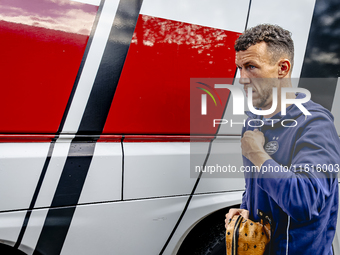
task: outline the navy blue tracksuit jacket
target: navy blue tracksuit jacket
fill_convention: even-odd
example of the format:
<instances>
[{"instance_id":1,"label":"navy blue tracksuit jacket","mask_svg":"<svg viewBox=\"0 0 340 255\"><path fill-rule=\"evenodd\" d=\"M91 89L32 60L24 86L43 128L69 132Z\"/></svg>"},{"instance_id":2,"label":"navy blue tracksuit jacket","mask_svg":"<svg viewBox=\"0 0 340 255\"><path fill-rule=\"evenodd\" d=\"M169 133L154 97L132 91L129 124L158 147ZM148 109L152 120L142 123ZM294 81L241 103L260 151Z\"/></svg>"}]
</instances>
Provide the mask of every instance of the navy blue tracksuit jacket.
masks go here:
<instances>
[{"instance_id":1,"label":"navy blue tracksuit jacket","mask_svg":"<svg viewBox=\"0 0 340 255\"><path fill-rule=\"evenodd\" d=\"M243 195L241 208L250 210L250 220L260 220L256 213L258 208L273 218L272 246L271 254L299 254L327 255L332 254L331 245L334 237L337 219L338 207L338 175L340 160L340 145L339 138L334 126L332 114L320 105L310 101L302 105L313 115L304 115L297 106L292 105L287 108L287 113L284 117L279 113L267 120L249 113L250 117L261 120L258 125L264 124L260 129L264 134L266 140L264 148L272 158L263 164L260 172L245 172L246 190ZM256 122L252 121L249 125L244 128L242 134L247 130L253 130ZM244 166L249 168L254 165L243 156ZM304 94L298 94L296 98L303 98Z\"/></svg>"}]
</instances>

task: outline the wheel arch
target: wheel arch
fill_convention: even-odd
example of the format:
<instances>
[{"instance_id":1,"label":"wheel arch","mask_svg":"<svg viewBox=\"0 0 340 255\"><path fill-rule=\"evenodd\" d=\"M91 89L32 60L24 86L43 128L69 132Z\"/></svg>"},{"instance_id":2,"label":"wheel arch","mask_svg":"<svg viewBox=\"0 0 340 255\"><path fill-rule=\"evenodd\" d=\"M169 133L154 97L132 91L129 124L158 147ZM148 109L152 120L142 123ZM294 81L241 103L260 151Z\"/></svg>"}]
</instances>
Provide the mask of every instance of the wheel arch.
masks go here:
<instances>
[{"instance_id":1,"label":"wheel arch","mask_svg":"<svg viewBox=\"0 0 340 255\"><path fill-rule=\"evenodd\" d=\"M198 250L208 252L209 247L205 247L205 245L209 245L213 248L220 244L221 238L225 240L225 230L224 223L225 215L229 210L231 208L238 208L241 204L235 204L227 207L221 208L210 213L202 217L190 226L180 239L173 254L181 255L188 254L192 251L193 247ZM197 247L197 244L202 245L203 243L202 247ZM221 246L225 246L224 242Z\"/></svg>"}]
</instances>

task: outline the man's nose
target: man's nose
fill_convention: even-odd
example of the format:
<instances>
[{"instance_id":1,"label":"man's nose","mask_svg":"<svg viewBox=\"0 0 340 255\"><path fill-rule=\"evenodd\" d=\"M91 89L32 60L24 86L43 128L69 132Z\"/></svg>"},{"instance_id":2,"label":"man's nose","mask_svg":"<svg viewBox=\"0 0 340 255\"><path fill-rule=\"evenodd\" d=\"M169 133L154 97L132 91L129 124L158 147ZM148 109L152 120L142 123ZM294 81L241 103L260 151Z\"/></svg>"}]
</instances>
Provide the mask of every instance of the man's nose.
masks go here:
<instances>
[{"instance_id":1,"label":"man's nose","mask_svg":"<svg viewBox=\"0 0 340 255\"><path fill-rule=\"evenodd\" d=\"M240 78L239 83L245 85L250 83L250 80L248 76L246 75L244 70L240 70Z\"/></svg>"}]
</instances>

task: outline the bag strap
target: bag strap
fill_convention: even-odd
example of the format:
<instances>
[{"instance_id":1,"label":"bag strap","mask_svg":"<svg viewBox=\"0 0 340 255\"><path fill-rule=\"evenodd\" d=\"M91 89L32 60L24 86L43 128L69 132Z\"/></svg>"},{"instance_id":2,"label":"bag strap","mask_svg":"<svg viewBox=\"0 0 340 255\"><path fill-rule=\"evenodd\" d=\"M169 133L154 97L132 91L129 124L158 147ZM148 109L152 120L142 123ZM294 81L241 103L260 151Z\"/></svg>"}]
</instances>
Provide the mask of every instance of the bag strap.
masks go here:
<instances>
[{"instance_id":1,"label":"bag strap","mask_svg":"<svg viewBox=\"0 0 340 255\"><path fill-rule=\"evenodd\" d=\"M233 235L232 240L232 255L237 255L238 242L239 234L239 228L241 223L243 219L243 218L240 214L236 220L234 227Z\"/></svg>"},{"instance_id":2,"label":"bag strap","mask_svg":"<svg viewBox=\"0 0 340 255\"><path fill-rule=\"evenodd\" d=\"M271 218L262 211L259 209L257 209L257 213L260 218L263 222L263 225L265 225L267 221L268 222L270 226L270 239L268 247L268 254L270 255L271 248L272 242L272 222Z\"/></svg>"}]
</instances>

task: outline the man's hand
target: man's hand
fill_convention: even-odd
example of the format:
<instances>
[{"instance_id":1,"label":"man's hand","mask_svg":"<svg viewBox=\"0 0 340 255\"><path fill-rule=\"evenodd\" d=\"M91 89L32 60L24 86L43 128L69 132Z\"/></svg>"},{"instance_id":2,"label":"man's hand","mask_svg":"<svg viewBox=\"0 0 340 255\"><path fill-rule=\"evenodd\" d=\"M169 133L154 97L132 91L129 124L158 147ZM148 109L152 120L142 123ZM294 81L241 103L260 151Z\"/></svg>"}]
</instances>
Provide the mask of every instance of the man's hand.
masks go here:
<instances>
[{"instance_id":1,"label":"man's hand","mask_svg":"<svg viewBox=\"0 0 340 255\"><path fill-rule=\"evenodd\" d=\"M249 211L244 209L233 208L229 210L228 214L224 215L226 216L225 223L225 227L227 230L228 223L229 225L229 220L231 220L234 215L241 215L244 219L248 219L249 217Z\"/></svg>"},{"instance_id":2,"label":"man's hand","mask_svg":"<svg viewBox=\"0 0 340 255\"><path fill-rule=\"evenodd\" d=\"M265 152L265 151L263 147L265 142L265 139L263 133L259 131L257 129L253 131L246 131L243 136L241 140L241 142L242 154L247 158L256 166L257 166L259 170L260 168L265 161L272 158Z\"/></svg>"}]
</instances>

